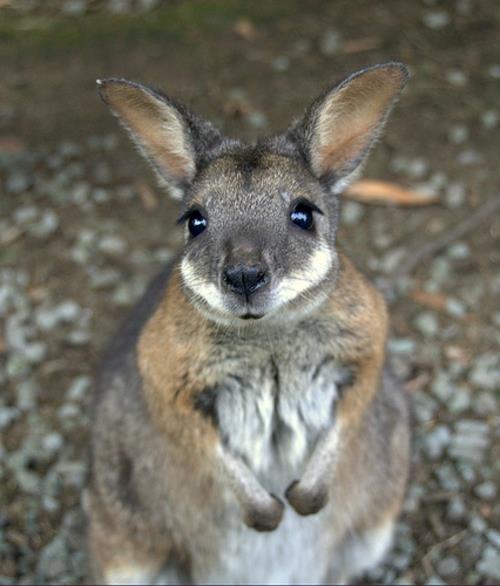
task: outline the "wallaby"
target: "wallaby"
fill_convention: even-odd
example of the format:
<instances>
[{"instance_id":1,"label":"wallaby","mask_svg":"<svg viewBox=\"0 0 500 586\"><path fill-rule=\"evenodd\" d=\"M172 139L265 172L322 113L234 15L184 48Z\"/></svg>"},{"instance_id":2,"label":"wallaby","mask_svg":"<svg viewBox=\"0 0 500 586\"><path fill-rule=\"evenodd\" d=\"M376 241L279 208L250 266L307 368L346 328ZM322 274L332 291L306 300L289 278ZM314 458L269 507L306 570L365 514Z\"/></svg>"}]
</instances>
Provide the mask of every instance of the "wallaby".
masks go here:
<instances>
[{"instance_id":1,"label":"wallaby","mask_svg":"<svg viewBox=\"0 0 500 586\"><path fill-rule=\"evenodd\" d=\"M213 126L159 91L122 79L98 80L100 95L180 202L186 242L175 261L156 278L111 343L100 374L94 407L91 449L91 477L85 501L89 522L89 548L95 581L109 584L175 583L222 584L318 584L350 581L381 561L387 551L404 494L409 462L409 425L405 396L384 368L388 317L384 300L338 248L336 241L340 194L358 172L409 76L404 65L392 62L364 69L325 91L287 131L250 145L226 138Z\"/></svg>"}]
</instances>

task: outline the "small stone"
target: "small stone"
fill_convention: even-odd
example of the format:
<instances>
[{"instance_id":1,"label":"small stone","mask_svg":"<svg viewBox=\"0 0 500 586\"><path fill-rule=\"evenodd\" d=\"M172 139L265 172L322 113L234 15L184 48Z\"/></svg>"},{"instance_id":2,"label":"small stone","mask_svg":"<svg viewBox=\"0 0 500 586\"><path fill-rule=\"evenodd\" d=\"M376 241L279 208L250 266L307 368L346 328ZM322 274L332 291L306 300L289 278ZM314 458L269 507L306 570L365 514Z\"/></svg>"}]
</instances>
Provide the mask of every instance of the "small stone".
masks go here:
<instances>
[{"instance_id":1,"label":"small stone","mask_svg":"<svg viewBox=\"0 0 500 586\"><path fill-rule=\"evenodd\" d=\"M475 396L473 404L473 409L476 414L482 416L487 416L493 413L497 413L497 401L495 397L490 391L484 391Z\"/></svg>"},{"instance_id":2,"label":"small stone","mask_svg":"<svg viewBox=\"0 0 500 586\"><path fill-rule=\"evenodd\" d=\"M19 383L17 386L17 405L20 410L25 411L33 410L37 404L38 386L34 379L29 379Z\"/></svg>"},{"instance_id":3,"label":"small stone","mask_svg":"<svg viewBox=\"0 0 500 586\"><path fill-rule=\"evenodd\" d=\"M431 432L426 434L424 438L424 450L430 459L436 460L441 457L445 449L449 445L451 434L449 428L443 424L439 424Z\"/></svg>"},{"instance_id":4,"label":"small stone","mask_svg":"<svg viewBox=\"0 0 500 586\"><path fill-rule=\"evenodd\" d=\"M388 343L388 348L391 353L405 355L414 353L416 348L416 344L414 340L409 338L391 338Z\"/></svg>"},{"instance_id":5,"label":"small stone","mask_svg":"<svg viewBox=\"0 0 500 586\"><path fill-rule=\"evenodd\" d=\"M244 115L245 122L251 127L258 129L263 129L267 127L269 123L266 115L259 111L254 110Z\"/></svg>"},{"instance_id":6,"label":"small stone","mask_svg":"<svg viewBox=\"0 0 500 586\"><path fill-rule=\"evenodd\" d=\"M470 382L482 389L494 391L496 389L500 387L500 358L498 354L492 352L480 355L475 361L475 362L469 377Z\"/></svg>"},{"instance_id":7,"label":"small stone","mask_svg":"<svg viewBox=\"0 0 500 586\"><path fill-rule=\"evenodd\" d=\"M54 211L50 210L46 210L41 216L37 222L37 223L32 226L30 226L29 231L33 236L40 238L45 238L54 233L58 229L59 225L59 219L57 215Z\"/></svg>"},{"instance_id":8,"label":"small stone","mask_svg":"<svg viewBox=\"0 0 500 586\"><path fill-rule=\"evenodd\" d=\"M448 13L444 11L431 11L424 13L422 19L425 25L429 28L434 30L438 30L447 26L450 22L450 17Z\"/></svg>"},{"instance_id":9,"label":"small stone","mask_svg":"<svg viewBox=\"0 0 500 586\"><path fill-rule=\"evenodd\" d=\"M463 184L459 183L450 183L446 189L445 196L445 201L448 208L453 209L457 209L461 207L465 204L466 198L466 190Z\"/></svg>"},{"instance_id":10,"label":"small stone","mask_svg":"<svg viewBox=\"0 0 500 586\"><path fill-rule=\"evenodd\" d=\"M290 60L288 56L282 56L275 58L272 62L272 67L274 71L279 72L283 72L287 71L290 67Z\"/></svg>"},{"instance_id":11,"label":"small stone","mask_svg":"<svg viewBox=\"0 0 500 586\"><path fill-rule=\"evenodd\" d=\"M364 213L363 206L357 202L348 201L343 204L341 211L341 222L347 225L351 226L357 224L361 219Z\"/></svg>"},{"instance_id":12,"label":"small stone","mask_svg":"<svg viewBox=\"0 0 500 586\"><path fill-rule=\"evenodd\" d=\"M466 259L470 257L470 248L467 243L463 242L458 242L448 247L447 253L450 258L454 260L461 260Z\"/></svg>"},{"instance_id":13,"label":"small stone","mask_svg":"<svg viewBox=\"0 0 500 586\"><path fill-rule=\"evenodd\" d=\"M62 11L68 15L74 16L78 16L84 14L87 9L87 0L66 0L62 7Z\"/></svg>"},{"instance_id":14,"label":"small stone","mask_svg":"<svg viewBox=\"0 0 500 586\"><path fill-rule=\"evenodd\" d=\"M340 51L342 46L342 38L339 32L330 28L329 30L325 31L321 37L319 43L319 49L321 54L326 57L333 57L337 55Z\"/></svg>"},{"instance_id":15,"label":"small stone","mask_svg":"<svg viewBox=\"0 0 500 586\"><path fill-rule=\"evenodd\" d=\"M441 487L447 491L453 492L457 492L461 491L462 486L462 482L460 478L452 465L448 463L443 463L434 471Z\"/></svg>"},{"instance_id":16,"label":"small stone","mask_svg":"<svg viewBox=\"0 0 500 586\"><path fill-rule=\"evenodd\" d=\"M41 444L43 449L46 453L48 457L51 457L60 450L64 442L63 437L58 432L52 432L43 437Z\"/></svg>"},{"instance_id":17,"label":"small stone","mask_svg":"<svg viewBox=\"0 0 500 586\"><path fill-rule=\"evenodd\" d=\"M106 236L102 237L98 245L100 251L106 254L111 255L121 255L126 251L127 247L125 240L117 236L111 235Z\"/></svg>"},{"instance_id":18,"label":"small stone","mask_svg":"<svg viewBox=\"0 0 500 586\"><path fill-rule=\"evenodd\" d=\"M481 122L484 128L488 129L492 129L497 126L500 119L500 115L499 112L493 110L489 110L481 114Z\"/></svg>"},{"instance_id":19,"label":"small stone","mask_svg":"<svg viewBox=\"0 0 500 586\"><path fill-rule=\"evenodd\" d=\"M421 158L416 158L408 162L406 169L407 175L415 179L420 179L424 177L428 173L429 169L429 163L425 159Z\"/></svg>"},{"instance_id":20,"label":"small stone","mask_svg":"<svg viewBox=\"0 0 500 586\"><path fill-rule=\"evenodd\" d=\"M477 515L473 515L470 520L469 525L472 531L476 533L480 533L481 534L485 532L487 528L487 524L485 520L481 517Z\"/></svg>"},{"instance_id":21,"label":"small stone","mask_svg":"<svg viewBox=\"0 0 500 586\"><path fill-rule=\"evenodd\" d=\"M451 69L446 72L446 80L451 84L455 86L462 87L466 85L468 80L466 74L462 71L458 69Z\"/></svg>"},{"instance_id":22,"label":"small stone","mask_svg":"<svg viewBox=\"0 0 500 586\"><path fill-rule=\"evenodd\" d=\"M447 514L448 518L454 521L460 520L464 518L466 514L467 508L462 498L460 497L453 497L449 502L447 508Z\"/></svg>"},{"instance_id":23,"label":"small stone","mask_svg":"<svg viewBox=\"0 0 500 586\"><path fill-rule=\"evenodd\" d=\"M446 312L451 316L460 318L465 316L467 312L464 304L460 301L456 299L449 297L446 303Z\"/></svg>"},{"instance_id":24,"label":"small stone","mask_svg":"<svg viewBox=\"0 0 500 586\"><path fill-rule=\"evenodd\" d=\"M468 149L463 151L457 156L457 160L458 164L466 166L472 165L476 165L482 162L483 158L481 154L477 151L473 149Z\"/></svg>"},{"instance_id":25,"label":"small stone","mask_svg":"<svg viewBox=\"0 0 500 586\"><path fill-rule=\"evenodd\" d=\"M488 72L491 77L495 79L500 79L500 64L496 64L489 67Z\"/></svg>"},{"instance_id":26,"label":"small stone","mask_svg":"<svg viewBox=\"0 0 500 586\"><path fill-rule=\"evenodd\" d=\"M82 400L87 393L91 385L91 381L90 377L86 376L79 376L72 382L69 388L66 393L67 400L72 401L78 401Z\"/></svg>"},{"instance_id":27,"label":"small stone","mask_svg":"<svg viewBox=\"0 0 500 586\"><path fill-rule=\"evenodd\" d=\"M474 491L477 496L483 500L487 500L490 501L494 500L497 494L497 490L496 485L492 482L488 481L482 483L475 487Z\"/></svg>"},{"instance_id":28,"label":"small stone","mask_svg":"<svg viewBox=\"0 0 500 586\"><path fill-rule=\"evenodd\" d=\"M436 568L439 573L446 576L456 574L458 574L461 568L457 557L453 556L449 556L442 559L437 563Z\"/></svg>"},{"instance_id":29,"label":"small stone","mask_svg":"<svg viewBox=\"0 0 500 586\"><path fill-rule=\"evenodd\" d=\"M500 553L491 546L486 546L482 556L476 567L479 572L484 575L495 580L500 580Z\"/></svg>"},{"instance_id":30,"label":"small stone","mask_svg":"<svg viewBox=\"0 0 500 586\"><path fill-rule=\"evenodd\" d=\"M450 412L454 414L460 413L470 408L471 402L470 390L463 386L461 387L456 387L453 392L451 396L447 402L447 407Z\"/></svg>"},{"instance_id":31,"label":"small stone","mask_svg":"<svg viewBox=\"0 0 500 586\"><path fill-rule=\"evenodd\" d=\"M417 329L421 332L424 337L431 338L436 336L438 332L439 328L439 322L435 314L429 311L425 312L422 312L415 318L414 323Z\"/></svg>"},{"instance_id":32,"label":"small stone","mask_svg":"<svg viewBox=\"0 0 500 586\"><path fill-rule=\"evenodd\" d=\"M20 413L19 409L15 407L0 407L0 430L6 429L8 427L19 417Z\"/></svg>"},{"instance_id":33,"label":"small stone","mask_svg":"<svg viewBox=\"0 0 500 586\"><path fill-rule=\"evenodd\" d=\"M499 531L493 529L489 530L488 530L486 535L490 542L494 545L500 550L500 531Z\"/></svg>"},{"instance_id":34,"label":"small stone","mask_svg":"<svg viewBox=\"0 0 500 586\"><path fill-rule=\"evenodd\" d=\"M431 390L434 396L441 400L442 402L446 402L450 398L454 391L454 390L449 377L445 371L439 371L436 376L431 386Z\"/></svg>"},{"instance_id":35,"label":"small stone","mask_svg":"<svg viewBox=\"0 0 500 586\"><path fill-rule=\"evenodd\" d=\"M452 126L451 126L448 132L448 139L452 144L459 145L465 143L469 137L469 130L465 125L461 124L457 124Z\"/></svg>"},{"instance_id":36,"label":"small stone","mask_svg":"<svg viewBox=\"0 0 500 586\"><path fill-rule=\"evenodd\" d=\"M440 577L436 575L431 575L428 579L424 584L424 586L445 586L448 584L447 583L443 581Z\"/></svg>"},{"instance_id":37,"label":"small stone","mask_svg":"<svg viewBox=\"0 0 500 586\"><path fill-rule=\"evenodd\" d=\"M24 192L28 190L31 184L30 177L23 173L14 173L9 175L5 184L5 190L9 193L15 194L19 194Z\"/></svg>"}]
</instances>

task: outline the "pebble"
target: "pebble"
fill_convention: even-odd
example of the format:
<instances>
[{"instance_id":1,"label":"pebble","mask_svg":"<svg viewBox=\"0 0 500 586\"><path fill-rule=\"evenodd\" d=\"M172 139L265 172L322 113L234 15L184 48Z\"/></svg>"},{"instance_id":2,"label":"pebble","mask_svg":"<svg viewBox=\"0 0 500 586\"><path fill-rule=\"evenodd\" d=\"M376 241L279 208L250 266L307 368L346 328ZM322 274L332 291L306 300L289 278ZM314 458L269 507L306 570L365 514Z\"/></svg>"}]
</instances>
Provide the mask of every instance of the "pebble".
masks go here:
<instances>
[{"instance_id":1,"label":"pebble","mask_svg":"<svg viewBox=\"0 0 500 586\"><path fill-rule=\"evenodd\" d=\"M493 391L500 387L500 356L496 353L491 352L480 355L475 361L471 372L469 375L469 381L473 384L482 389Z\"/></svg>"},{"instance_id":2,"label":"pebble","mask_svg":"<svg viewBox=\"0 0 500 586\"><path fill-rule=\"evenodd\" d=\"M457 163L460 165L467 166L472 165L476 165L482 162L483 158L481 154L477 150L471 149L466 149L458 154L457 159Z\"/></svg>"},{"instance_id":3,"label":"pebble","mask_svg":"<svg viewBox=\"0 0 500 586\"><path fill-rule=\"evenodd\" d=\"M447 248L447 253L448 257L454 260L462 260L466 259L470 257L470 248L468 244L464 242L458 242L453 244Z\"/></svg>"},{"instance_id":4,"label":"pebble","mask_svg":"<svg viewBox=\"0 0 500 586\"><path fill-rule=\"evenodd\" d=\"M341 35L338 31L331 29L326 30L320 38L319 45L319 49L321 54L326 57L333 57L339 54L341 50L342 46L342 39Z\"/></svg>"},{"instance_id":5,"label":"pebble","mask_svg":"<svg viewBox=\"0 0 500 586\"><path fill-rule=\"evenodd\" d=\"M390 338L388 342L388 348L391 353L398 354L406 355L415 353L416 347L416 343L413 339L407 338Z\"/></svg>"},{"instance_id":6,"label":"pebble","mask_svg":"<svg viewBox=\"0 0 500 586\"><path fill-rule=\"evenodd\" d=\"M341 222L346 225L351 226L358 224L364 214L364 209L362 205L357 202L347 201L342 205L341 212Z\"/></svg>"},{"instance_id":7,"label":"pebble","mask_svg":"<svg viewBox=\"0 0 500 586\"><path fill-rule=\"evenodd\" d=\"M451 84L455 86L462 87L466 85L468 81L467 75L461 70L457 69L451 69L446 72L446 80Z\"/></svg>"},{"instance_id":8,"label":"pebble","mask_svg":"<svg viewBox=\"0 0 500 586\"><path fill-rule=\"evenodd\" d=\"M489 67L488 72L491 77L495 79L500 79L500 64L496 64Z\"/></svg>"},{"instance_id":9,"label":"pebble","mask_svg":"<svg viewBox=\"0 0 500 586\"><path fill-rule=\"evenodd\" d=\"M429 28L434 30L438 30L443 28L450 23L450 17L448 13L444 11L431 11L424 13L422 19L425 25Z\"/></svg>"},{"instance_id":10,"label":"pebble","mask_svg":"<svg viewBox=\"0 0 500 586\"><path fill-rule=\"evenodd\" d=\"M456 556L447 556L436 563L436 568L439 573L445 576L456 574L460 571L461 566Z\"/></svg>"},{"instance_id":11,"label":"pebble","mask_svg":"<svg viewBox=\"0 0 500 586\"><path fill-rule=\"evenodd\" d=\"M124 239L118 236L112 235L106 235L101 238L98 244L99 250L104 253L110 255L115 256L124 254L127 249L127 244Z\"/></svg>"},{"instance_id":12,"label":"pebble","mask_svg":"<svg viewBox=\"0 0 500 586\"><path fill-rule=\"evenodd\" d=\"M414 324L418 330L424 337L429 338L435 337L437 335L439 328L439 322L437 317L434 312L426 311L418 314L414 321Z\"/></svg>"},{"instance_id":13,"label":"pebble","mask_svg":"<svg viewBox=\"0 0 500 586\"><path fill-rule=\"evenodd\" d=\"M455 182L448 185L445 192L445 201L448 208L452 209L456 209L460 208L465 204L466 200L466 190L463 184Z\"/></svg>"},{"instance_id":14,"label":"pebble","mask_svg":"<svg viewBox=\"0 0 500 586\"><path fill-rule=\"evenodd\" d=\"M500 552L491 546L486 546L483 553L481 558L476 567L478 571L482 574L487 576L495 580L500 580Z\"/></svg>"},{"instance_id":15,"label":"pebble","mask_svg":"<svg viewBox=\"0 0 500 586\"><path fill-rule=\"evenodd\" d=\"M424 446L424 450L430 459L435 460L441 457L449 443L450 443L451 433L448 427L443 424L439 424L430 432L425 435L423 444Z\"/></svg>"},{"instance_id":16,"label":"pebble","mask_svg":"<svg viewBox=\"0 0 500 586\"><path fill-rule=\"evenodd\" d=\"M448 132L448 139L452 144L459 145L464 144L468 140L469 136L469 130L465 125L461 124L458 124L451 126Z\"/></svg>"},{"instance_id":17,"label":"pebble","mask_svg":"<svg viewBox=\"0 0 500 586\"><path fill-rule=\"evenodd\" d=\"M471 398L470 391L467 387L463 386L459 386L454 389L452 394L447 402L447 407L451 414L457 414L467 410L471 404Z\"/></svg>"},{"instance_id":18,"label":"pebble","mask_svg":"<svg viewBox=\"0 0 500 586\"><path fill-rule=\"evenodd\" d=\"M454 521L460 520L464 518L467 512L467 508L462 498L460 497L453 497L449 502L447 508L447 514L448 518Z\"/></svg>"},{"instance_id":19,"label":"pebble","mask_svg":"<svg viewBox=\"0 0 500 586\"><path fill-rule=\"evenodd\" d=\"M66 393L66 399L70 401L78 401L82 400L87 393L91 386L91 378L83 375L76 378L71 384Z\"/></svg>"},{"instance_id":20,"label":"pebble","mask_svg":"<svg viewBox=\"0 0 500 586\"><path fill-rule=\"evenodd\" d=\"M497 126L500 119L500 113L496 111L492 110L488 110L481 114L481 122L484 128L488 129L492 129Z\"/></svg>"},{"instance_id":21,"label":"pebble","mask_svg":"<svg viewBox=\"0 0 500 586\"><path fill-rule=\"evenodd\" d=\"M287 71L290 67L290 58L287 56L283 56L276 57L272 62L272 69L277 72L283 72Z\"/></svg>"},{"instance_id":22,"label":"pebble","mask_svg":"<svg viewBox=\"0 0 500 586\"><path fill-rule=\"evenodd\" d=\"M492 501L496 498L497 492L497 488L494 482L487 481L489 482L484 482L475 487L474 493L483 500Z\"/></svg>"},{"instance_id":23,"label":"pebble","mask_svg":"<svg viewBox=\"0 0 500 586\"><path fill-rule=\"evenodd\" d=\"M77 16L81 15L85 13L87 9L87 0L66 0L62 7L62 11L67 14L73 16Z\"/></svg>"},{"instance_id":24,"label":"pebble","mask_svg":"<svg viewBox=\"0 0 500 586\"><path fill-rule=\"evenodd\" d=\"M61 434L57 432L52 432L43 437L41 444L43 450L51 457L57 453L61 448L63 444L64 440Z\"/></svg>"}]
</instances>

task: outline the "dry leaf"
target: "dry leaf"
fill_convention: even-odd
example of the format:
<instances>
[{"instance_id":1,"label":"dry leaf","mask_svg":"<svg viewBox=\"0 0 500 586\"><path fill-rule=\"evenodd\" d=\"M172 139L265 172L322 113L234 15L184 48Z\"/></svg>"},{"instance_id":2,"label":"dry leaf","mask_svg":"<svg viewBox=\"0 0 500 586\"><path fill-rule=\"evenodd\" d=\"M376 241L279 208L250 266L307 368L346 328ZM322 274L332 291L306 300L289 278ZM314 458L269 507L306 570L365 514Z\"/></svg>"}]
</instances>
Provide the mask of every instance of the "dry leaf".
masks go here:
<instances>
[{"instance_id":1,"label":"dry leaf","mask_svg":"<svg viewBox=\"0 0 500 586\"><path fill-rule=\"evenodd\" d=\"M441 293L433 293L427 292L423 290L416 289L411 292L409 296L416 302L420 304L430 308L438 311L442 311L446 310L447 305L448 301L448 297Z\"/></svg>"},{"instance_id":2,"label":"dry leaf","mask_svg":"<svg viewBox=\"0 0 500 586\"><path fill-rule=\"evenodd\" d=\"M381 44L381 39L377 37L367 37L363 38L344 41L342 48L345 54L352 54L365 51L373 50L379 48Z\"/></svg>"},{"instance_id":3,"label":"dry leaf","mask_svg":"<svg viewBox=\"0 0 500 586\"><path fill-rule=\"evenodd\" d=\"M158 201L154 192L151 188L147 183L141 183L137 185L137 189L141 202L143 206L146 211L154 211L158 206Z\"/></svg>"},{"instance_id":4,"label":"dry leaf","mask_svg":"<svg viewBox=\"0 0 500 586\"><path fill-rule=\"evenodd\" d=\"M255 27L251 21L247 18L242 18L237 20L234 24L233 28L233 32L239 37L247 41L251 41L255 39L257 34Z\"/></svg>"},{"instance_id":5,"label":"dry leaf","mask_svg":"<svg viewBox=\"0 0 500 586\"><path fill-rule=\"evenodd\" d=\"M373 204L386 203L407 206L421 206L435 203L438 199L438 195L418 192L408 189L396 184L388 182L375 180L361 180L353 184L344 192L347 197L360 202Z\"/></svg>"}]
</instances>

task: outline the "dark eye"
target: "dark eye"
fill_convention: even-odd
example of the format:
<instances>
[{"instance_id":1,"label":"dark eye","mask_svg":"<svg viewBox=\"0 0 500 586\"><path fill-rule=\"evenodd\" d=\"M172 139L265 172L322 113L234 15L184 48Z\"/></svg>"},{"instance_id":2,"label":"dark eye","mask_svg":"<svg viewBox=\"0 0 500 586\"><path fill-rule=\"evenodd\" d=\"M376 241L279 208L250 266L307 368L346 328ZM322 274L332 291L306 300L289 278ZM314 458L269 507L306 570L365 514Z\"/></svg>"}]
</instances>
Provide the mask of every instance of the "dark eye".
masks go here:
<instances>
[{"instance_id":1,"label":"dark eye","mask_svg":"<svg viewBox=\"0 0 500 586\"><path fill-rule=\"evenodd\" d=\"M313 208L304 203L298 203L295 207L291 213L290 217L292 222L302 229L306 230L310 230L312 228L314 220L313 217Z\"/></svg>"},{"instance_id":2,"label":"dark eye","mask_svg":"<svg viewBox=\"0 0 500 586\"><path fill-rule=\"evenodd\" d=\"M207 219L202 215L200 211L195 210L188 216L188 228L190 233L194 238L203 232L207 226Z\"/></svg>"}]
</instances>

